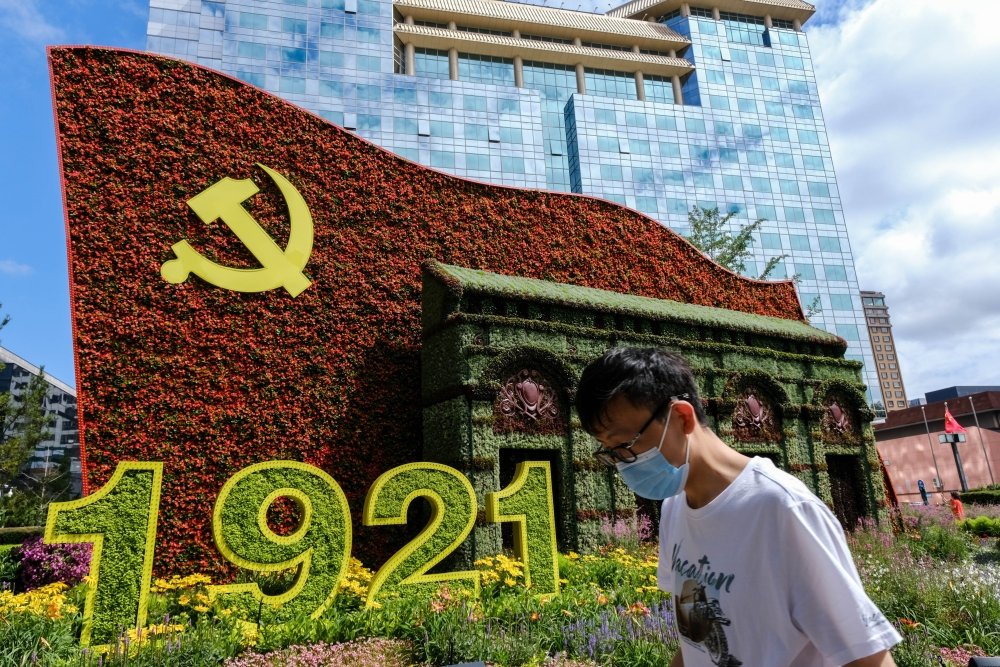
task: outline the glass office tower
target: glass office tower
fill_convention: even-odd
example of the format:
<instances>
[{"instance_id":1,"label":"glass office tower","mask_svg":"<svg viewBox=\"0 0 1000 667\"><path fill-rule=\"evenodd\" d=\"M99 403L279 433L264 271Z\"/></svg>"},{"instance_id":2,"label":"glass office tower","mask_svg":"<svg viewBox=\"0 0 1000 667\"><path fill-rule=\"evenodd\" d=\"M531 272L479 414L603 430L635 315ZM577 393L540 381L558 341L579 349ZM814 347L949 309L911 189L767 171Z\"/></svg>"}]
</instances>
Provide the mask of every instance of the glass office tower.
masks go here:
<instances>
[{"instance_id":1,"label":"glass office tower","mask_svg":"<svg viewBox=\"0 0 1000 667\"><path fill-rule=\"evenodd\" d=\"M754 277L771 257L785 255L772 277L798 276L802 304L818 303L821 309L810 321L848 340L848 357L865 362L865 382L878 393L878 383L806 36L801 29L815 9L803 0L635 0L604 15L494 0L151 0L147 49L213 67L272 92L413 161L457 175L502 184L589 194L627 205L684 234L694 205L735 213L733 227L764 218L746 273Z\"/></svg>"}]
</instances>

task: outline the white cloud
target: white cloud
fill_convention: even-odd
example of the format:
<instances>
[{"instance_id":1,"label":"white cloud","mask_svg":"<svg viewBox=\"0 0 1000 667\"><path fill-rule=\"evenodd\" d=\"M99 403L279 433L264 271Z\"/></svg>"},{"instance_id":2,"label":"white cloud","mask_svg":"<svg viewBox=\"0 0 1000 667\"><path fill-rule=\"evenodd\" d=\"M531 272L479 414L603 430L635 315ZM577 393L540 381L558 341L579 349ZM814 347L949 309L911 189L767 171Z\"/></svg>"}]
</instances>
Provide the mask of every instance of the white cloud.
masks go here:
<instances>
[{"instance_id":1,"label":"white cloud","mask_svg":"<svg viewBox=\"0 0 1000 667\"><path fill-rule=\"evenodd\" d=\"M1000 86L995 85L995 65L1000 62L1000 43L993 28L1000 20L1000 4L993 0L965 0L959 12L956 5L929 0L848 0L837 7L835 22L807 28L841 192L862 288L884 291L889 305L903 376L910 397L951 385L1000 384L997 355L1000 345L1000 266L997 237L1000 226Z\"/></svg>"},{"instance_id":2,"label":"white cloud","mask_svg":"<svg viewBox=\"0 0 1000 667\"><path fill-rule=\"evenodd\" d=\"M12 276L26 276L34 272L31 266L11 260L0 260L0 274Z\"/></svg>"},{"instance_id":3,"label":"white cloud","mask_svg":"<svg viewBox=\"0 0 1000 667\"><path fill-rule=\"evenodd\" d=\"M0 31L8 37L12 36L26 42L45 44L61 41L64 34L63 30L49 23L42 14L36 0L0 0Z\"/></svg>"}]
</instances>

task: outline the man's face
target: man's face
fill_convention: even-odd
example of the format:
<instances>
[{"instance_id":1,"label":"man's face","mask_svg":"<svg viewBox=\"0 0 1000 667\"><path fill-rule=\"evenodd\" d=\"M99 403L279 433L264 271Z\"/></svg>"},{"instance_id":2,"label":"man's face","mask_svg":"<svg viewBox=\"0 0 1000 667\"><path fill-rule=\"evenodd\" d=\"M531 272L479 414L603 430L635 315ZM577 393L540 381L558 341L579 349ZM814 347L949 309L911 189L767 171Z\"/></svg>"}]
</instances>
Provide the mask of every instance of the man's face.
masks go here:
<instances>
[{"instance_id":1,"label":"man's face","mask_svg":"<svg viewBox=\"0 0 1000 667\"><path fill-rule=\"evenodd\" d=\"M662 419L651 419L654 411L646 407L637 406L622 395L617 395L608 403L606 412L598 431L593 435L609 454L613 449L623 460L634 460L634 457L658 446L666 428L666 413L663 409ZM668 432L663 441L662 453L672 465L679 466L684 462L683 438L683 427L678 420L671 419ZM676 410L677 402L669 404Z\"/></svg>"}]
</instances>

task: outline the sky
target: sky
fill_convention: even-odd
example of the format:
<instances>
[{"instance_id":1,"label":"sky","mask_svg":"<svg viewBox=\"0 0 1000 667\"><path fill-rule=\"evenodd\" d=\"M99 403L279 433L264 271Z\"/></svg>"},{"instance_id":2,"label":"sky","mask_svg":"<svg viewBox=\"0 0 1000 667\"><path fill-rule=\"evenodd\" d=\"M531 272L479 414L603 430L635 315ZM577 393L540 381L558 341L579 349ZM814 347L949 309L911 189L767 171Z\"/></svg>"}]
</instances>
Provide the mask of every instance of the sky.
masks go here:
<instances>
[{"instance_id":1,"label":"sky","mask_svg":"<svg viewBox=\"0 0 1000 667\"><path fill-rule=\"evenodd\" d=\"M1000 233L1000 65L1000 2L993 0L814 0L818 12L806 25L861 289L885 292L908 398L953 385L1000 385L1000 256L996 233ZM66 254L66 239L45 50L47 44L89 44L144 49L148 0L0 0L0 232L0 309L11 321L0 333L0 344L61 380L75 387ZM538 4L604 12L613 4L596 0L539 0Z\"/></svg>"}]
</instances>

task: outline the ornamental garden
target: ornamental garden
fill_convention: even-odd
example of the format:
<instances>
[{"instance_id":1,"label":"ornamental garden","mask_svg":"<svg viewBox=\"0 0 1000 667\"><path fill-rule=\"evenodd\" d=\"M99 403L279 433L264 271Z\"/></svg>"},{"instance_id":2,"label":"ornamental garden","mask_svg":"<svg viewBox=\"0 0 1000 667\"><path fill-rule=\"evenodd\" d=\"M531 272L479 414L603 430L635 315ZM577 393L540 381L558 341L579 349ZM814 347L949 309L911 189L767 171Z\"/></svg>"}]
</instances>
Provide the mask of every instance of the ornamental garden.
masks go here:
<instances>
[{"instance_id":1,"label":"ornamental garden","mask_svg":"<svg viewBox=\"0 0 1000 667\"><path fill-rule=\"evenodd\" d=\"M877 603L907 631L896 662L917 665L946 651L998 651L995 633L933 611L940 622L921 621L960 575L982 618L998 619L996 594L979 587L990 557L991 512L967 532L931 513L891 514L856 362L844 359L845 342L806 323L791 282L763 283L744 279L710 262L685 240L634 211L593 198L472 183L412 164L283 101L215 72L153 55L102 49L60 48L50 52L67 220L85 496L50 506L43 539L0 554L0 576L17 581L17 591L0 593L0 664L448 665L478 659L497 665L663 665L676 648L671 601L655 588L655 514L590 457L593 446L571 408L582 366L612 345L659 345L691 360L713 428L741 452L768 457L806 482L852 528L860 568ZM899 558L918 569L945 559L957 574L936 574L930 589L903 596Z\"/></svg>"}]
</instances>

